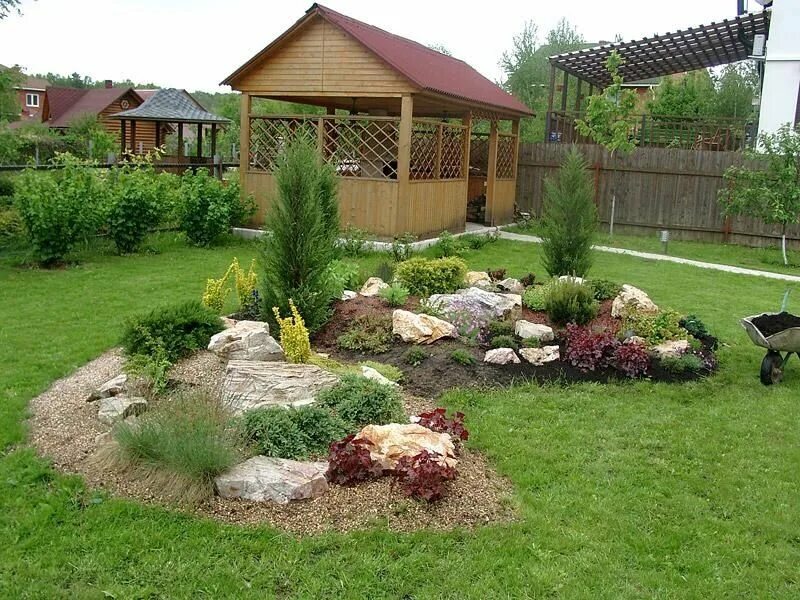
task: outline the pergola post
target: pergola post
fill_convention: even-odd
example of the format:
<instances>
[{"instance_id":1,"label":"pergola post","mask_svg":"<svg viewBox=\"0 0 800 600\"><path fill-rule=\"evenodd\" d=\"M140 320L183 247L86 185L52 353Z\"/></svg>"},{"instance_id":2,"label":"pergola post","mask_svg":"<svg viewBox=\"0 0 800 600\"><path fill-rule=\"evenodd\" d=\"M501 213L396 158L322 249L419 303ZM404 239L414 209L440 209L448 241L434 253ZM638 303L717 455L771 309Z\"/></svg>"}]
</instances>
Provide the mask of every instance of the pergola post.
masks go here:
<instances>
[{"instance_id":1,"label":"pergola post","mask_svg":"<svg viewBox=\"0 0 800 600\"><path fill-rule=\"evenodd\" d=\"M488 157L487 180L486 205L486 216L487 224L491 226L495 226L495 206L494 206L496 190L497 155L498 151L498 119L492 118L490 122L490 131L488 143Z\"/></svg>"},{"instance_id":2,"label":"pergola post","mask_svg":"<svg viewBox=\"0 0 800 600\"><path fill-rule=\"evenodd\" d=\"M184 157L184 151L183 128L183 123L179 121L177 131L177 143L178 147L177 151L178 157Z\"/></svg>"},{"instance_id":3,"label":"pergola post","mask_svg":"<svg viewBox=\"0 0 800 600\"><path fill-rule=\"evenodd\" d=\"M564 70L562 86L561 103L561 109L562 113L566 112L567 107L568 93L569 77L568 73Z\"/></svg>"},{"instance_id":4,"label":"pergola post","mask_svg":"<svg viewBox=\"0 0 800 600\"><path fill-rule=\"evenodd\" d=\"M544 141L548 143L551 126L552 112L553 108L556 73L556 68L554 64L551 64L551 70L549 83L548 104L545 123Z\"/></svg>"},{"instance_id":5,"label":"pergola post","mask_svg":"<svg viewBox=\"0 0 800 600\"><path fill-rule=\"evenodd\" d=\"M212 123L210 128L211 136L211 144L210 149L212 158L216 156L217 134L217 123Z\"/></svg>"},{"instance_id":6,"label":"pergola post","mask_svg":"<svg viewBox=\"0 0 800 600\"><path fill-rule=\"evenodd\" d=\"M579 78L577 80L576 89L575 112L580 112L581 108L581 97L582 85L583 81Z\"/></svg>"},{"instance_id":7,"label":"pergola post","mask_svg":"<svg viewBox=\"0 0 800 600\"><path fill-rule=\"evenodd\" d=\"M240 148L239 152L240 164L240 171L242 175L242 192L244 195L246 184L244 176L248 172L250 152L250 116L252 104L252 96L244 91L241 95L240 116Z\"/></svg>"},{"instance_id":8,"label":"pergola post","mask_svg":"<svg viewBox=\"0 0 800 600\"><path fill-rule=\"evenodd\" d=\"M197 139L196 156L198 159L202 158L203 154L202 148L203 144L203 127L202 123L198 123L197 128Z\"/></svg>"},{"instance_id":9,"label":"pergola post","mask_svg":"<svg viewBox=\"0 0 800 600\"><path fill-rule=\"evenodd\" d=\"M397 172L398 186L398 210L405 216L404 229L409 232L413 228L409 203L411 156L411 141L413 125L413 97L409 94L401 97L401 110L398 140Z\"/></svg>"}]
</instances>

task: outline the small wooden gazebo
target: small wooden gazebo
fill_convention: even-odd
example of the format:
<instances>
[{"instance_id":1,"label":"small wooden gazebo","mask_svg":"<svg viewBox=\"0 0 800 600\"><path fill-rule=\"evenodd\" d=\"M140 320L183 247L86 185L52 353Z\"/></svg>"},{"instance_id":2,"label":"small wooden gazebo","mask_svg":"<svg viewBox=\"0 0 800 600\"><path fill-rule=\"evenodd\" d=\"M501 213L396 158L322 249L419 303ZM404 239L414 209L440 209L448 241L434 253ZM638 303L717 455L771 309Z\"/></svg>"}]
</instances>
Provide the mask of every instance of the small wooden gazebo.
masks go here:
<instances>
[{"instance_id":1,"label":"small wooden gazebo","mask_svg":"<svg viewBox=\"0 0 800 600\"><path fill-rule=\"evenodd\" d=\"M110 117L120 121L121 154L132 153L139 153L141 146L137 145L136 134L137 122L155 123L156 138L154 146L159 147L164 143L163 135L164 125L175 125L177 129L177 155L178 160L190 157L184 157L184 125L196 125L196 158L190 162L210 162L216 154L216 144L218 128L229 124L230 120L208 112L184 90L169 88L155 90L139 107L117 113ZM203 157L203 133L206 128L210 129L210 157Z\"/></svg>"},{"instance_id":2,"label":"small wooden gazebo","mask_svg":"<svg viewBox=\"0 0 800 600\"><path fill-rule=\"evenodd\" d=\"M446 230L457 233L465 229L471 163L483 156L484 166L472 164L472 171L485 176L486 224L506 224L513 219L516 183L519 119L533 114L527 107L463 62L316 4L296 24L223 81L242 94L241 127L241 177L244 193L253 193L260 210L256 218L261 223L275 190L273 171L277 157L288 141L302 136L315 143L322 156L334 166L340 177L340 204L342 221L385 238L409 232L425 238ZM326 114L308 115L265 116L252 114L253 98L269 98L323 107ZM475 132L477 120L489 121L483 136ZM481 139L480 152L471 157L471 141Z\"/></svg>"}]
</instances>

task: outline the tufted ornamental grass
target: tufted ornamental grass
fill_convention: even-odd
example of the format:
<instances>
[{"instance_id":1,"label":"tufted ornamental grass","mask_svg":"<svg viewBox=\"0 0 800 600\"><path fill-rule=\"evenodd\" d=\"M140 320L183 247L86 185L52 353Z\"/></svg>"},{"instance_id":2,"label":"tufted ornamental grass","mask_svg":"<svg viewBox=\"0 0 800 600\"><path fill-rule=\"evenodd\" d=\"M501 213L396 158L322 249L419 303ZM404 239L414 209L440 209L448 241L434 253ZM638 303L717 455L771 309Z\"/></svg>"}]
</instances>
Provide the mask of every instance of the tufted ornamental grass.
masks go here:
<instances>
[{"instance_id":1,"label":"tufted ornamental grass","mask_svg":"<svg viewBox=\"0 0 800 600\"><path fill-rule=\"evenodd\" d=\"M214 492L214 478L232 467L240 459L235 430L230 426L229 417L213 394L206 391L183 392L168 400L164 400L134 422L117 424L112 433L115 443L107 447L100 458L108 466L130 473L132 477L146 484L154 493L184 504L194 505L212 496Z\"/></svg>"}]
</instances>

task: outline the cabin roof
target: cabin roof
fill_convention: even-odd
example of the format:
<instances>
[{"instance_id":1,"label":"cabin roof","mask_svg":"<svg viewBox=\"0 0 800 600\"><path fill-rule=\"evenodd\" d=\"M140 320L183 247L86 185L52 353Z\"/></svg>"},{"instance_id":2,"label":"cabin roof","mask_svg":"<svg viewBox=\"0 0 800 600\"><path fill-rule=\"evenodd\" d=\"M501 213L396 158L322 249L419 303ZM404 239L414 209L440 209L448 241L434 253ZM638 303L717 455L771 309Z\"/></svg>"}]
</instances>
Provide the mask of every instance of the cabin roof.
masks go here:
<instances>
[{"instance_id":1,"label":"cabin roof","mask_svg":"<svg viewBox=\"0 0 800 600\"><path fill-rule=\"evenodd\" d=\"M286 32L225 79L222 83L233 86L238 78L253 67L287 36L307 22L311 16L318 15L330 23L338 27L360 43L421 90L450 97L468 103L477 104L515 115L532 115L532 111L519 100L482 75L464 61L448 56L409 39L391 33L340 13L319 4L314 4L299 21Z\"/></svg>"},{"instance_id":2,"label":"cabin roof","mask_svg":"<svg viewBox=\"0 0 800 600\"><path fill-rule=\"evenodd\" d=\"M56 128L67 128L76 117L87 114L98 115L110 105L129 92L135 95L140 99L132 88L69 88L52 86L47 88L48 118L47 122L48 126Z\"/></svg>"}]
</instances>

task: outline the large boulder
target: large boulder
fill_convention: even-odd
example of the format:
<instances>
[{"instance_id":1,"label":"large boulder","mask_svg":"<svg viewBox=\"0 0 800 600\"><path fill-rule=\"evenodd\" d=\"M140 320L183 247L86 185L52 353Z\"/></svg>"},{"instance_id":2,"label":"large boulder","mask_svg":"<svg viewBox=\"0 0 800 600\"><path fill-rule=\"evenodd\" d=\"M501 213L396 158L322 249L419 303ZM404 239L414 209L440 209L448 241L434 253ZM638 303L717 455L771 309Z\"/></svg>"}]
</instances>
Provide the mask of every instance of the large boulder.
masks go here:
<instances>
[{"instance_id":1,"label":"large boulder","mask_svg":"<svg viewBox=\"0 0 800 600\"><path fill-rule=\"evenodd\" d=\"M525 286L517 279L513 278L507 278L498 282L497 286L501 291L519 295L523 294L525 290Z\"/></svg>"},{"instance_id":2,"label":"large boulder","mask_svg":"<svg viewBox=\"0 0 800 600\"><path fill-rule=\"evenodd\" d=\"M690 343L686 340L670 340L652 347L650 350L654 357L659 359L670 358L676 358L681 356L687 352L690 348Z\"/></svg>"},{"instance_id":3,"label":"large boulder","mask_svg":"<svg viewBox=\"0 0 800 600\"><path fill-rule=\"evenodd\" d=\"M359 295L357 292L349 290L344 290L340 298L341 301L348 301L354 299Z\"/></svg>"},{"instance_id":4,"label":"large boulder","mask_svg":"<svg viewBox=\"0 0 800 600\"><path fill-rule=\"evenodd\" d=\"M535 366L541 366L548 363L556 361L560 359L560 353L559 346L553 345L539 348L524 348L520 349L519 354L529 363Z\"/></svg>"},{"instance_id":5,"label":"large boulder","mask_svg":"<svg viewBox=\"0 0 800 600\"><path fill-rule=\"evenodd\" d=\"M612 303L611 317L620 318L630 311L636 312L653 314L658 312L658 307L649 297L644 291L631 285L625 284Z\"/></svg>"},{"instance_id":6,"label":"large boulder","mask_svg":"<svg viewBox=\"0 0 800 600\"><path fill-rule=\"evenodd\" d=\"M360 369L362 376L366 378L377 382L384 385L393 386L398 386L398 384L384 376L380 372L373 368L366 365L361 365Z\"/></svg>"},{"instance_id":7,"label":"large boulder","mask_svg":"<svg viewBox=\"0 0 800 600\"><path fill-rule=\"evenodd\" d=\"M279 406L300 406L312 403L319 392L336 384L339 380L335 375L314 365L277 362L262 362L234 360L228 363L222 386L222 397L224 405L235 414L240 414L257 408Z\"/></svg>"},{"instance_id":8,"label":"large boulder","mask_svg":"<svg viewBox=\"0 0 800 600\"><path fill-rule=\"evenodd\" d=\"M127 374L123 373L108 381L92 392L87 399L87 401L94 401L120 395L124 393L125 388L128 378Z\"/></svg>"},{"instance_id":9,"label":"large boulder","mask_svg":"<svg viewBox=\"0 0 800 600\"><path fill-rule=\"evenodd\" d=\"M522 339L527 339L531 338L543 342L553 341L554 337L554 333L552 328L546 325L534 323L524 320L518 320L515 324L515 334Z\"/></svg>"},{"instance_id":10,"label":"large boulder","mask_svg":"<svg viewBox=\"0 0 800 600\"><path fill-rule=\"evenodd\" d=\"M367 297L377 296L381 290L389 287L390 286L378 277L369 277L360 290L360 295Z\"/></svg>"},{"instance_id":11,"label":"large boulder","mask_svg":"<svg viewBox=\"0 0 800 600\"><path fill-rule=\"evenodd\" d=\"M513 364L519 364L521 361L512 348L498 348L494 349L491 349L486 352L484 358L485 363L500 365Z\"/></svg>"},{"instance_id":12,"label":"large boulder","mask_svg":"<svg viewBox=\"0 0 800 600\"><path fill-rule=\"evenodd\" d=\"M418 314L400 309L396 309L392 314L393 334L400 336L403 341L411 343L424 344L429 344L445 337L457 337L457 331L451 323L430 315Z\"/></svg>"},{"instance_id":13,"label":"large boulder","mask_svg":"<svg viewBox=\"0 0 800 600\"><path fill-rule=\"evenodd\" d=\"M208 350L227 360L270 361L284 360L284 354L280 345L269 333L269 327L267 322L243 320L236 322L233 326L212 336L208 346Z\"/></svg>"},{"instance_id":14,"label":"large boulder","mask_svg":"<svg viewBox=\"0 0 800 600\"><path fill-rule=\"evenodd\" d=\"M328 466L327 462L305 462L261 456L256 456L232 468L215 479L215 485L218 495L224 498L233 498L261 502L271 501L284 504L290 501L319 497L327 491L328 485L325 475Z\"/></svg>"},{"instance_id":15,"label":"large boulder","mask_svg":"<svg viewBox=\"0 0 800 600\"><path fill-rule=\"evenodd\" d=\"M147 409L147 402L144 398L138 397L110 396L100 399L97 417L99 421L107 425L112 425L129 417L141 414Z\"/></svg>"},{"instance_id":16,"label":"large boulder","mask_svg":"<svg viewBox=\"0 0 800 600\"><path fill-rule=\"evenodd\" d=\"M493 284L491 279L487 272L483 271L467 271L465 278L465 282L468 287L491 288Z\"/></svg>"},{"instance_id":17,"label":"large boulder","mask_svg":"<svg viewBox=\"0 0 800 600\"><path fill-rule=\"evenodd\" d=\"M454 467L456 463L454 445L450 435L446 433L438 433L418 424L408 424L368 425L356 435L356 439L364 439L371 442L370 450L371 458L384 469L391 470L395 468L398 461L404 457L413 457L425 450L437 456L437 461Z\"/></svg>"},{"instance_id":18,"label":"large boulder","mask_svg":"<svg viewBox=\"0 0 800 600\"><path fill-rule=\"evenodd\" d=\"M477 319L488 320L500 319L509 314L515 307L521 305L521 299L520 295L492 293L473 286L467 289L460 290L453 294L435 294L430 297L430 303L438 307L445 313L454 313L467 312Z\"/></svg>"}]
</instances>

